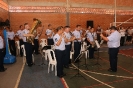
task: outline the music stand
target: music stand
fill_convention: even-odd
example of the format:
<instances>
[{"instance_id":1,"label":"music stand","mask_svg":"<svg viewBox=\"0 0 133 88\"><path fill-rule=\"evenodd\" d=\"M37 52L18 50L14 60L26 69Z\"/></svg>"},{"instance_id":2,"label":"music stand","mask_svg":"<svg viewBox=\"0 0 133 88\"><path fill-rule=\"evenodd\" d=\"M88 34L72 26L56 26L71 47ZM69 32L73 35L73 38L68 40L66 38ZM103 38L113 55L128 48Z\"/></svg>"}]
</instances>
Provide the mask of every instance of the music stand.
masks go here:
<instances>
[{"instance_id":1,"label":"music stand","mask_svg":"<svg viewBox=\"0 0 133 88\"><path fill-rule=\"evenodd\" d=\"M98 55L96 64L94 65L100 65L101 66L99 63L99 52L100 46L97 40L95 40L95 41L97 48Z\"/></svg>"},{"instance_id":2,"label":"music stand","mask_svg":"<svg viewBox=\"0 0 133 88\"><path fill-rule=\"evenodd\" d=\"M85 66L87 70L89 70L87 64L87 58L85 58L85 63L82 65L80 66ZM85 50L81 52L84 53L88 50L88 49L90 46L91 45L87 46ZM87 51L87 53L88 53L88 52ZM88 56L87 55L87 57L88 57Z\"/></svg>"},{"instance_id":3,"label":"music stand","mask_svg":"<svg viewBox=\"0 0 133 88\"><path fill-rule=\"evenodd\" d=\"M51 45L46 45L48 46L44 46L41 50L42 58L42 63L38 66L45 65L43 57L44 57L43 52L43 50L51 49Z\"/></svg>"},{"instance_id":4,"label":"music stand","mask_svg":"<svg viewBox=\"0 0 133 88\"><path fill-rule=\"evenodd\" d=\"M69 79L71 79L75 77L83 77L85 80L86 78L80 74L79 69L79 61L78 63L78 69L77 67L78 72L72 77ZM83 53L82 51L74 61L75 63L76 61L77 60L78 60L82 58L83 54Z\"/></svg>"}]
</instances>

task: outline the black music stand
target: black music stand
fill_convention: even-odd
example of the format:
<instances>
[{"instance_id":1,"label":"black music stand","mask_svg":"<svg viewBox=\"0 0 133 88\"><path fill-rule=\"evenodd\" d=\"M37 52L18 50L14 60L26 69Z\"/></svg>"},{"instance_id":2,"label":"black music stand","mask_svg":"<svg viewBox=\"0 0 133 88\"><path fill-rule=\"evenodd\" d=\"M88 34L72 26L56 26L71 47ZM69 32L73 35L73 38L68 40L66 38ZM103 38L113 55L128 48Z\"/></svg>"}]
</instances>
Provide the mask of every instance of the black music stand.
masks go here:
<instances>
[{"instance_id":1,"label":"black music stand","mask_svg":"<svg viewBox=\"0 0 133 88\"><path fill-rule=\"evenodd\" d=\"M79 67L79 61L78 64L78 69L77 67L78 72L72 77L70 79L74 78L75 77L83 77L86 81L87 79L85 77L80 74ZM80 59L82 58L83 54L83 53L82 51L74 61L75 62Z\"/></svg>"},{"instance_id":2,"label":"black music stand","mask_svg":"<svg viewBox=\"0 0 133 88\"><path fill-rule=\"evenodd\" d=\"M99 50L100 48L97 49L98 55L96 64L93 65L97 65L101 66L99 62L99 58L100 60L99 55Z\"/></svg>"},{"instance_id":3,"label":"black music stand","mask_svg":"<svg viewBox=\"0 0 133 88\"><path fill-rule=\"evenodd\" d=\"M48 45L44 46L41 50L42 55L44 53L42 51L44 50L51 49L51 45ZM42 58L42 63L38 66L45 65L43 57Z\"/></svg>"},{"instance_id":4,"label":"black music stand","mask_svg":"<svg viewBox=\"0 0 133 88\"><path fill-rule=\"evenodd\" d=\"M85 63L82 65L80 66L85 66L87 70L89 70L87 64L88 66L87 62L87 58L85 58ZM85 54L85 50L86 52L90 46L91 45L87 46L87 48L83 51L81 52ZM88 57L88 56L87 55L87 57Z\"/></svg>"}]
</instances>

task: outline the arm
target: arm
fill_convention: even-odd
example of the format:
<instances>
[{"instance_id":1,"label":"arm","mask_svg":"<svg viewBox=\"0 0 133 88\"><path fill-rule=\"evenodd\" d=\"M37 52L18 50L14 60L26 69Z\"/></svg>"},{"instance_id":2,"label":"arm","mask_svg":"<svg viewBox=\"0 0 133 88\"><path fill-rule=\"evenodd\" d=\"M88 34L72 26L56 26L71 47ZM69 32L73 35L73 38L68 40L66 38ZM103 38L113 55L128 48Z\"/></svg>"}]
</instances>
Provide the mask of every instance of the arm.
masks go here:
<instances>
[{"instance_id":1,"label":"arm","mask_svg":"<svg viewBox=\"0 0 133 88\"><path fill-rule=\"evenodd\" d=\"M104 34L100 34L101 38L106 41L108 41L110 40L106 37L102 35Z\"/></svg>"}]
</instances>

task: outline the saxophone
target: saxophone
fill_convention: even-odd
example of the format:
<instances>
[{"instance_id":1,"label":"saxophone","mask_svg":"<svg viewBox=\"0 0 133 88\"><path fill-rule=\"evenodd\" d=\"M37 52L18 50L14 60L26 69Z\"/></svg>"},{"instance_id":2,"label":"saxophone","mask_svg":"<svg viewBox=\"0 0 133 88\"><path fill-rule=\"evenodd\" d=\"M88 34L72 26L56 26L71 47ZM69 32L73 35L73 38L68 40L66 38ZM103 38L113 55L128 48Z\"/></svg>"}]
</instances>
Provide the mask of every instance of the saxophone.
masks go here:
<instances>
[{"instance_id":1,"label":"saxophone","mask_svg":"<svg viewBox=\"0 0 133 88\"><path fill-rule=\"evenodd\" d=\"M32 27L30 30L29 34L31 34L35 35L37 33L36 29L41 23L41 21L37 19L35 20L34 21ZM29 36L29 37L26 38L26 41L33 44L34 37Z\"/></svg>"}]
</instances>

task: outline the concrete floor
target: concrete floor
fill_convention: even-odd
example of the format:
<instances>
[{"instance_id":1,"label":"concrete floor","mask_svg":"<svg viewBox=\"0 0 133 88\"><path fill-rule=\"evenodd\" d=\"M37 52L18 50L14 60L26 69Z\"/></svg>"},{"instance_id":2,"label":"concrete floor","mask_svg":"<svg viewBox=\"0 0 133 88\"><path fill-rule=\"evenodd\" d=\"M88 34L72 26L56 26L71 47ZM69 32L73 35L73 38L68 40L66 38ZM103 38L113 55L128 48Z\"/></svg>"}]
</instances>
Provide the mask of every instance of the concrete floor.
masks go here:
<instances>
[{"instance_id":1,"label":"concrete floor","mask_svg":"<svg viewBox=\"0 0 133 88\"><path fill-rule=\"evenodd\" d=\"M101 49L99 62L101 66L97 65L93 65L97 62L97 59L92 60L87 60L87 65L89 70L87 70L84 66L80 66L80 69L84 72L80 72L87 80L81 77L75 77L71 79L70 78L74 76L77 72L73 67L70 69L64 69L65 73L68 75L64 77L64 78L69 88L133 88L133 66L132 64L133 60L132 55L133 57L133 49L127 50L123 50L125 49L132 48L130 47L125 46L124 49L122 46L120 53L118 57L118 72L114 73L106 71L109 67L108 56L107 52L107 48L105 48ZM33 67L29 69L29 67L25 66L23 72L18 88L60 88L64 88L63 84L58 77L55 77L53 73L50 73L51 76L48 75L47 70L47 65L46 65L39 67L40 66L37 66L41 64L41 60L37 58L40 58L40 55L37 55L35 59L37 59L38 60L36 65ZM23 60L21 57L17 57L17 62L13 64L9 64L4 66L8 69L7 70L6 72L1 72L0 75L0 88L14 88L16 84L19 74L23 64ZM26 82L24 81L26 79L30 79L31 80L30 82L32 86L29 86L25 87L25 85L28 85L26 80ZM79 64L82 65L84 64L84 58L82 58L81 61L83 61ZM32 76L34 77L27 78L30 76L26 75L30 73L30 74L33 73ZM48 79L48 84L52 87L48 87L46 84ZM41 82L39 82L40 78L42 76ZM95 56L97 58L97 53L96 51ZM43 78L42 75L45 77L46 75L47 77L45 78L47 79ZM131 54L127 56L126 55L126 54ZM52 85L56 86L57 87L53 87ZM76 66L77 66L77 64L73 64ZM43 80L44 80L46 81L42 81ZM58 82L56 82L57 80ZM55 84L57 83L57 85ZM51 80L53 81L50 81Z\"/></svg>"}]
</instances>

